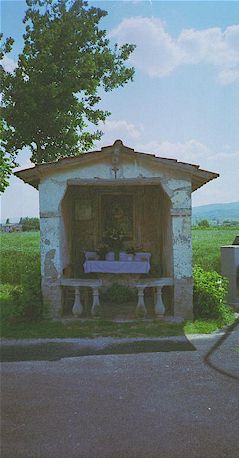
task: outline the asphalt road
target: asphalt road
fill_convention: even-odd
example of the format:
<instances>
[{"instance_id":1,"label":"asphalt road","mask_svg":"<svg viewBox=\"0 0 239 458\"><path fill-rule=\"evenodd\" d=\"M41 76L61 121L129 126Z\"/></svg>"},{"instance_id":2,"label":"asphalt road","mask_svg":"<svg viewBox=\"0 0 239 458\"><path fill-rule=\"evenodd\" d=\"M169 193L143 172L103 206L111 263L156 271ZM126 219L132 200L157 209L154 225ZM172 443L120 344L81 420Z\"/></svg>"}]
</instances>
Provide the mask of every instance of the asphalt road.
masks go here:
<instances>
[{"instance_id":1,"label":"asphalt road","mask_svg":"<svg viewBox=\"0 0 239 458\"><path fill-rule=\"evenodd\" d=\"M238 344L238 330L210 356L210 361L204 362L204 356L212 346L216 339L199 337L191 340L195 351L163 351L143 353L78 356L50 361L25 361L2 363L2 405L2 443L1 458L128 458L200 457L204 458L239 457L239 393L238 370L239 354L235 349Z\"/></svg>"}]
</instances>

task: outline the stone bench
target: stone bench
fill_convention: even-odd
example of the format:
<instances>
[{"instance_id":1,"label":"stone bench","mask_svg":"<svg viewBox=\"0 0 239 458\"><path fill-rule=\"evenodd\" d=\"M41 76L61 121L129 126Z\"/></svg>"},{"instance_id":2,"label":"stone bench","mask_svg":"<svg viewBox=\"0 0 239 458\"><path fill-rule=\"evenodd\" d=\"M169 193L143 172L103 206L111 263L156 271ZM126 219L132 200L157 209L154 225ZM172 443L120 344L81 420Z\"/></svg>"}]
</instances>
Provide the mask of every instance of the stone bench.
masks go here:
<instances>
[{"instance_id":1,"label":"stone bench","mask_svg":"<svg viewBox=\"0 0 239 458\"><path fill-rule=\"evenodd\" d=\"M162 296L162 288L166 286L173 286L173 279L169 277L162 277L160 278L148 278L140 279L129 284L130 288L131 287L137 288L138 292L138 302L136 308L136 314L145 316L147 312L144 300L144 292L145 288L149 288L153 287L156 288L156 298L154 308L155 313L158 318L163 317L165 312L165 307L163 303ZM80 287L89 287L92 289L93 297L93 301L91 311L91 313L94 317L98 314L100 306L99 295L99 288L103 286L102 280L96 279L81 279L61 278L60 283L62 286L71 287L75 289L75 298L73 307L72 312L74 316L80 316L83 312L83 308L80 297Z\"/></svg>"},{"instance_id":2,"label":"stone bench","mask_svg":"<svg viewBox=\"0 0 239 458\"><path fill-rule=\"evenodd\" d=\"M91 310L91 314L94 316L97 315L100 307L99 294L99 289L102 285L102 280L94 279L77 279L65 278L61 278L60 283L63 286L71 287L75 289L75 298L73 307L72 312L74 316L78 316L82 315L83 311L83 307L81 302L80 293L80 287L89 287L92 289L93 297L93 301Z\"/></svg>"},{"instance_id":3,"label":"stone bench","mask_svg":"<svg viewBox=\"0 0 239 458\"><path fill-rule=\"evenodd\" d=\"M159 278L148 278L142 279L129 285L137 288L138 292L138 301L136 309L136 315L146 315L147 313L144 300L144 292L145 288L148 288L152 287L156 288L156 299L154 307L155 314L159 318L163 317L165 313L165 307L163 303L162 296L162 288L166 286L173 286L173 279L169 277L163 277Z\"/></svg>"}]
</instances>

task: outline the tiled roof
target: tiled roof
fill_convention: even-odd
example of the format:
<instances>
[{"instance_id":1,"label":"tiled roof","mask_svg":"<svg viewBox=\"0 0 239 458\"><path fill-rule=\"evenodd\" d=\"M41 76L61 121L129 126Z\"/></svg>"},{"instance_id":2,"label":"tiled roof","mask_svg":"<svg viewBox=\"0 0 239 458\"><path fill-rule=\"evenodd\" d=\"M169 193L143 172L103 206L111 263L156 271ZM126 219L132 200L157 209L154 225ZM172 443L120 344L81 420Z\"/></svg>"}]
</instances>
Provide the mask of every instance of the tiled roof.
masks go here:
<instances>
[{"instance_id":1,"label":"tiled roof","mask_svg":"<svg viewBox=\"0 0 239 458\"><path fill-rule=\"evenodd\" d=\"M15 173L20 179L36 188L38 188L41 178L45 172L49 173L66 167L81 164L88 161L93 162L100 154L103 160L106 154L112 153L113 149L116 145L120 146L121 152L126 154L133 155L147 161L154 162L176 169L181 172L188 173L192 176L192 185L193 191L210 181L218 177L218 173L208 171L201 169L199 165L179 161L176 159L161 157L151 153L138 152L124 145L121 140L116 140L113 145L102 147L100 150L83 153L78 156L69 157L60 157L57 161L40 164L33 167L17 171Z\"/></svg>"}]
</instances>

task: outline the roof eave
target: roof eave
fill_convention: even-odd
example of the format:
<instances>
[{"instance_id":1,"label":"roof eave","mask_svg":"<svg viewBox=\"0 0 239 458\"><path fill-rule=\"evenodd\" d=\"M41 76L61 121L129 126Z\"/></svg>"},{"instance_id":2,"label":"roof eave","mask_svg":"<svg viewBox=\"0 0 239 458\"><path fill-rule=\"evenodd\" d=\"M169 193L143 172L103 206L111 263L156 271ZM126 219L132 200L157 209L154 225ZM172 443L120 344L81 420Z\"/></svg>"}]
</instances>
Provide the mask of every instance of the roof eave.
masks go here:
<instances>
[{"instance_id":1,"label":"roof eave","mask_svg":"<svg viewBox=\"0 0 239 458\"><path fill-rule=\"evenodd\" d=\"M119 139L112 145L102 147L101 150L92 151L76 156L59 158L57 161L37 165L34 167L17 171L14 174L26 183L38 189L39 184L42 177L49 174L51 170L55 171L64 168L72 167L72 166L88 162L94 161L97 156L101 158L107 156L113 149L116 143L120 143L122 150L122 154L126 153L135 157L141 158L152 163L162 164L172 170L176 170L188 176L192 181L192 191L194 191L215 178L219 177L218 173L211 172L206 170L200 169L199 165L192 164L178 161L177 159L165 158L149 153L136 152L132 148L126 147Z\"/></svg>"},{"instance_id":2,"label":"roof eave","mask_svg":"<svg viewBox=\"0 0 239 458\"><path fill-rule=\"evenodd\" d=\"M35 168L25 169L14 172L14 175L21 179L23 182L32 186L36 189L38 189L38 186L40 182L40 175L37 170L37 167L33 167Z\"/></svg>"}]
</instances>

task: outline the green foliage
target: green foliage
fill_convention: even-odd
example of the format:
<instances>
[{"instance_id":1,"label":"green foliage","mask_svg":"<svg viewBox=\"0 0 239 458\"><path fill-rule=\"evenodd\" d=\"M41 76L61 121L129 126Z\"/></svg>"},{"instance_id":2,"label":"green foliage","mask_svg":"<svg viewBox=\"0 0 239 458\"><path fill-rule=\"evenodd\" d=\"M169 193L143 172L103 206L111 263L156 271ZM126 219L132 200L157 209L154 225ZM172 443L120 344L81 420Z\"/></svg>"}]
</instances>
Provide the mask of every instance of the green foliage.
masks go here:
<instances>
[{"instance_id":1,"label":"green foliage","mask_svg":"<svg viewBox=\"0 0 239 458\"><path fill-rule=\"evenodd\" d=\"M199 318L206 319L214 319L218 320L223 324L229 323L232 318L233 314L230 308L225 305L225 296L227 292L228 285L228 281L216 272L215 271L207 272L200 267L196 265L193 270L194 288L193 298L194 308L194 315L195 319Z\"/></svg>"},{"instance_id":2,"label":"green foliage","mask_svg":"<svg viewBox=\"0 0 239 458\"><path fill-rule=\"evenodd\" d=\"M114 283L113 285L104 292L102 293L101 297L103 302L110 303L118 304L122 304L130 301L134 301L136 297L136 294L134 290L124 285L119 285L121 284Z\"/></svg>"},{"instance_id":3,"label":"green foliage","mask_svg":"<svg viewBox=\"0 0 239 458\"><path fill-rule=\"evenodd\" d=\"M6 130L4 129L4 125L2 120L0 120L0 194L1 192L2 194L9 184L9 179L11 175L12 171L15 166L15 165L11 156L5 151L4 144L4 137Z\"/></svg>"},{"instance_id":4,"label":"green foliage","mask_svg":"<svg viewBox=\"0 0 239 458\"><path fill-rule=\"evenodd\" d=\"M156 337L182 335L184 334L183 324L167 323L163 323L158 320L150 322L142 322L142 320L126 323L117 323L105 320L94 320L82 320L52 321L44 320L37 322L29 322L26 327L26 323L10 323L5 321L1 329L3 337L8 338L80 338L88 337L92 338L96 338L100 336L123 337Z\"/></svg>"},{"instance_id":5,"label":"green foliage","mask_svg":"<svg viewBox=\"0 0 239 458\"><path fill-rule=\"evenodd\" d=\"M7 126L3 119L0 119L0 193L3 193L9 184L9 179L13 169L15 165L14 159L14 155L10 155L9 152L5 149L6 145L5 138L7 131ZM13 40L10 36L4 43L3 40L3 35L1 32L0 37L0 62L4 57L4 56L10 52L12 48ZM2 63L0 63L0 90L4 86L6 79L6 73L3 67Z\"/></svg>"},{"instance_id":6,"label":"green foliage","mask_svg":"<svg viewBox=\"0 0 239 458\"><path fill-rule=\"evenodd\" d=\"M24 232L33 231L38 231L40 227L40 223L39 218L31 218L27 217L25 218L21 218L20 220L20 224L22 224L22 229Z\"/></svg>"},{"instance_id":7,"label":"green foliage","mask_svg":"<svg viewBox=\"0 0 239 458\"><path fill-rule=\"evenodd\" d=\"M233 315L231 319L227 323L223 323L218 320L201 319L197 319L193 321L187 321L184 326L185 333L188 334L210 334L217 331L221 328L226 324L232 324L235 319Z\"/></svg>"},{"instance_id":8,"label":"green foliage","mask_svg":"<svg viewBox=\"0 0 239 458\"><path fill-rule=\"evenodd\" d=\"M199 221L198 226L202 228L206 228L210 227L210 225L207 219L202 219L204 220Z\"/></svg>"},{"instance_id":9,"label":"green foliage","mask_svg":"<svg viewBox=\"0 0 239 458\"><path fill-rule=\"evenodd\" d=\"M6 286L2 288L3 298L1 312L2 318L12 322L23 321L33 321L41 319L45 314L46 311L43 305L41 293L40 263L33 260L27 264L21 276L21 285L7 285L8 289L7 290Z\"/></svg>"},{"instance_id":10,"label":"green foliage","mask_svg":"<svg viewBox=\"0 0 239 458\"><path fill-rule=\"evenodd\" d=\"M22 279L25 266L30 273L31 267L29 266L39 265L39 232L23 232L25 233L0 234L1 246L0 244L1 254L1 281L4 283L11 283L11 288L17 287L17 289L22 288ZM193 246L194 262L200 263L200 267L206 270L215 270L215 266L220 266L218 261L220 254L220 246L231 242L235 237L238 232L236 228L219 228L211 229L205 230L193 230ZM202 320L196 319L188 332L210 332L231 321L233 318L230 309L223 307L224 324L218 318L208 327ZM199 297L206 297L201 292L201 286L199 287L196 280L194 293ZM122 301L128 300L128 293L120 297ZM209 281L212 277L206 271L205 276L209 275ZM211 303L213 297L209 293ZM135 294L134 290L130 289L131 293ZM213 278L217 278L214 271ZM108 296L112 299L112 292ZM196 304L200 305L196 297ZM129 299L136 300L135 296ZM204 273L202 273L204 280L205 278ZM225 319L224 311L226 315L226 323ZM121 295L117 292L116 296ZM67 335L71 336L70 331ZM218 316L218 312L214 315ZM29 272L29 279L31 277ZM202 301L202 308L204 303ZM220 311L219 315L222 316ZM5 300L3 296L2 300Z\"/></svg>"},{"instance_id":11,"label":"green foliage","mask_svg":"<svg viewBox=\"0 0 239 458\"><path fill-rule=\"evenodd\" d=\"M41 163L51 161L63 156L76 156L92 147L95 140L101 139L102 133L98 130L92 133L87 130L89 123L96 125L111 113L97 108L100 101L99 90L110 91L125 84L133 78L134 68L124 66L134 49L134 45L126 44L120 47L116 44L113 48L106 36L106 30L99 28L99 23L108 13L96 7L88 7L87 2L80 0L26 0L28 7L24 18L25 28L23 52L19 55L17 69L11 74L5 72L2 80L3 102L3 117L8 127L6 137L6 149L14 155L25 146L29 146L32 152L31 160L35 163Z\"/></svg>"},{"instance_id":12,"label":"green foliage","mask_svg":"<svg viewBox=\"0 0 239 458\"><path fill-rule=\"evenodd\" d=\"M22 283L22 275L26 266L31 265L35 262L40 263L39 242L39 232L31 233L24 232L24 233L1 234L1 264L0 262L1 280L2 283L8 283L16 285Z\"/></svg>"}]
</instances>

